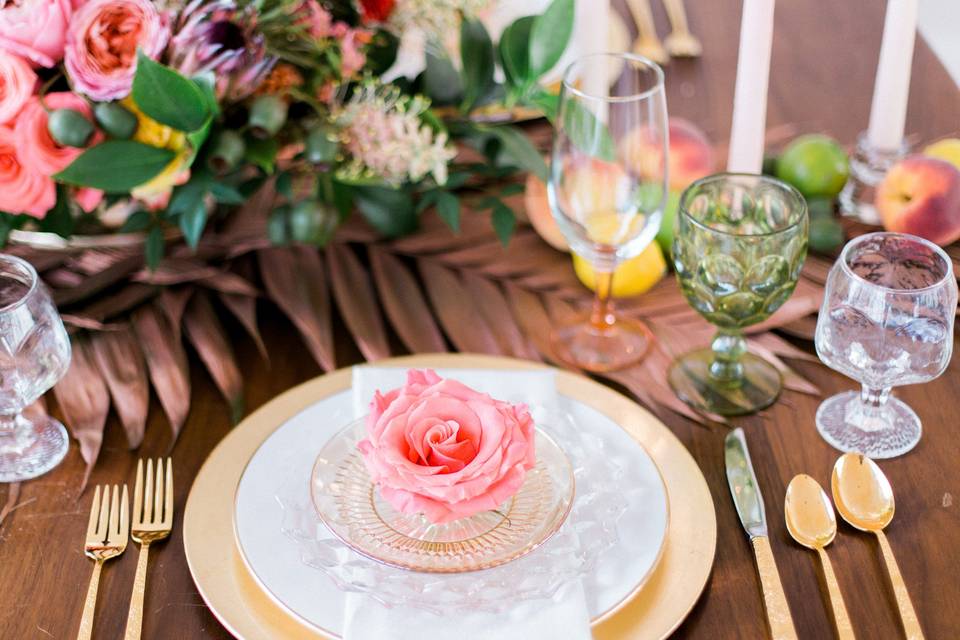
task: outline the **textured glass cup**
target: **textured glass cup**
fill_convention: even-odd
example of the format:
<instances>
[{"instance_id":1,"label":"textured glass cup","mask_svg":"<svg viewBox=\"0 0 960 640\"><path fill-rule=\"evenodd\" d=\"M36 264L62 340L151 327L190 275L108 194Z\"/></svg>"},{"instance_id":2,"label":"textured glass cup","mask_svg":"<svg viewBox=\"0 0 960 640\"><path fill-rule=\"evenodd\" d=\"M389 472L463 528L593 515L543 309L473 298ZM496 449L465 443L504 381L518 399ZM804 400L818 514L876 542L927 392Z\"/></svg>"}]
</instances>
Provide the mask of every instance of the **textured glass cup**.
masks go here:
<instances>
[{"instance_id":1,"label":"textured glass cup","mask_svg":"<svg viewBox=\"0 0 960 640\"><path fill-rule=\"evenodd\" d=\"M615 317L611 297L614 270L619 263L639 255L653 240L659 228L667 187L667 113L662 70L650 60L630 54L596 54L579 59L567 69L562 85L552 153L548 190L552 213L573 251L590 263L596 274L596 296L592 312L586 317L553 333L552 341L556 355L568 363L590 371L611 371L634 364L644 357L653 339L648 327L637 321ZM596 78L618 78L610 85L596 82Z\"/></svg>"},{"instance_id":2,"label":"textured glass cup","mask_svg":"<svg viewBox=\"0 0 960 640\"><path fill-rule=\"evenodd\" d=\"M0 482L16 482L36 477L50 470L62 460L68 450L68 436L62 424L46 416L28 417L21 412L56 383L67 371L71 356L70 342L59 315L43 284L30 264L16 257L0 254Z\"/></svg>"},{"instance_id":3,"label":"textured glass cup","mask_svg":"<svg viewBox=\"0 0 960 640\"><path fill-rule=\"evenodd\" d=\"M824 401L817 410L816 425L824 440L841 451L861 453L873 458L889 458L908 452L921 440L921 421L909 406L890 395L891 387L930 381L944 372L952 355L954 317L957 309L958 289L951 261L939 247L919 237L894 233L874 233L861 236L849 242L829 273L823 305L818 318L815 341L818 356L828 366L862 383L862 392L843 392Z\"/></svg>"},{"instance_id":4,"label":"textured glass cup","mask_svg":"<svg viewBox=\"0 0 960 640\"><path fill-rule=\"evenodd\" d=\"M772 365L747 351L742 329L765 320L792 295L807 251L808 221L806 202L796 189L772 177L743 174L718 174L693 182L681 196L673 249L673 262L682 292L693 307L719 330L710 348L693 351L678 358L670 367L667 379L680 398L698 410L721 415L740 415L754 412L774 403L783 385L780 374Z\"/></svg>"}]
</instances>

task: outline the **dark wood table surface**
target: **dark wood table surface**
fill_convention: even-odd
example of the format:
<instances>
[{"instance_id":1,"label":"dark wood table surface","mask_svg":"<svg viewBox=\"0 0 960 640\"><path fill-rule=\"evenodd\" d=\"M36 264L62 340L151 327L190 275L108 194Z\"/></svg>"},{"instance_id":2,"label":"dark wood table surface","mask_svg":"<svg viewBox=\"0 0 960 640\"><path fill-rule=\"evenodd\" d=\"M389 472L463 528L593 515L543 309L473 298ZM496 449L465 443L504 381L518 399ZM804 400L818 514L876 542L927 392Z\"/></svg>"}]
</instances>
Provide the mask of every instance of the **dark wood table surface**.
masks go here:
<instances>
[{"instance_id":1,"label":"dark wood table surface","mask_svg":"<svg viewBox=\"0 0 960 640\"><path fill-rule=\"evenodd\" d=\"M928 638L960 637L960 439L956 433L960 392L960 357L936 382L897 391L923 419L924 433L920 446L906 456L881 463L897 494L897 514L887 532ZM883 0L813 1L779 1L770 82L768 125L795 124L799 131L825 131L848 143L866 126L883 21ZM92 564L81 552L91 493L76 497L84 466L74 445L63 465L47 475L23 485L20 506L0 528L0 639L69 638L76 635ZM788 392L767 416L737 419L747 433L768 512L773 546L800 638L829 638L832 630L824 586L815 554L789 542L782 516L784 489L795 473L807 472L826 485L837 453L821 440L813 427L817 399ZM203 603L191 579L184 556L180 521L192 478L212 448L231 428L226 407L205 372L193 363L193 410L174 448L177 518L172 538L152 551L145 610L144 638L229 638ZM750 549L729 498L723 470L722 445L724 431L706 428L672 415L667 422L699 463L714 495L719 541L712 576L699 602L675 635L693 638L762 638L766 633L761 593ZM730 121L741 3L736 0L687 1L692 27L705 44L702 60L672 62L667 71L670 113L696 121L718 142L726 139ZM843 526L829 551L858 637L876 639L902 636L876 540ZM266 370L252 343L235 330L235 348L244 367L247 410L252 410L292 386L321 373L286 320L263 304L261 326L274 365ZM925 43L917 39L907 133L923 141L959 132L960 93ZM121 638L138 554L133 547L118 560L109 561L102 577L94 637ZM128 452L120 425L111 417L91 483L132 483L138 452ZM165 455L171 438L164 416L155 404L139 456ZM794 366L828 393L855 387L852 381L813 363L794 362ZM338 344L340 366L360 361L360 355L346 337ZM661 33L666 33L666 19L659 5L654 7Z\"/></svg>"}]
</instances>

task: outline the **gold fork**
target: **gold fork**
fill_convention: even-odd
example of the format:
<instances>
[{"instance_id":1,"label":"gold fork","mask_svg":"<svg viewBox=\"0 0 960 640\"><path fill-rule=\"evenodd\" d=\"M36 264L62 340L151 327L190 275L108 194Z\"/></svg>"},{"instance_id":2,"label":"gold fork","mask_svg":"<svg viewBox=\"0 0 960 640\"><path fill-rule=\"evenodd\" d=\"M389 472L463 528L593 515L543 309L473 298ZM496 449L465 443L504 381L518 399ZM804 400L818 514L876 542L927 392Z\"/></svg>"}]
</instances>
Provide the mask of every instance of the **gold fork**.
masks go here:
<instances>
[{"instance_id":1,"label":"gold fork","mask_svg":"<svg viewBox=\"0 0 960 640\"><path fill-rule=\"evenodd\" d=\"M663 0L671 24L672 30L663 41L668 53L673 57L699 57L702 53L702 44L689 30L685 9L682 0Z\"/></svg>"},{"instance_id":2,"label":"gold fork","mask_svg":"<svg viewBox=\"0 0 960 640\"><path fill-rule=\"evenodd\" d=\"M129 533L129 514L127 485L123 486L122 499L119 495L118 485L114 485L111 493L109 485L96 486L90 514L85 543L85 554L96 562L89 585L77 638L81 640L87 640L91 637L101 569L105 560L118 556L125 550Z\"/></svg>"},{"instance_id":3,"label":"gold fork","mask_svg":"<svg viewBox=\"0 0 960 640\"><path fill-rule=\"evenodd\" d=\"M146 463L146 475L144 479L143 460L138 461L133 503L133 521L131 537L141 545L125 631L125 640L138 640L141 635L143 608L149 548L151 543L165 538L171 533L173 516L173 480L171 459L167 458L165 474L163 461L158 458L156 462L156 477L154 481L153 464L149 458Z\"/></svg>"},{"instance_id":4,"label":"gold fork","mask_svg":"<svg viewBox=\"0 0 960 640\"><path fill-rule=\"evenodd\" d=\"M658 37L649 0L628 0L627 3L638 30L638 36L633 46L634 53L644 56L661 65L669 62L669 56Z\"/></svg>"}]
</instances>

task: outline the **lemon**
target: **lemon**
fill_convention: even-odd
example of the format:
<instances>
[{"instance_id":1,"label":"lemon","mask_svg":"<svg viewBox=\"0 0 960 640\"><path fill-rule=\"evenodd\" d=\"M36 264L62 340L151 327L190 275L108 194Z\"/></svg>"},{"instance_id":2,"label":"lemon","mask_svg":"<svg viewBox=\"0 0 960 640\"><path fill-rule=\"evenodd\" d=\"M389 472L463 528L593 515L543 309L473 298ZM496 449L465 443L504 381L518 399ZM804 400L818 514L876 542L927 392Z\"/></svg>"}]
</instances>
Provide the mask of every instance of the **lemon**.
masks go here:
<instances>
[{"instance_id":1,"label":"lemon","mask_svg":"<svg viewBox=\"0 0 960 640\"><path fill-rule=\"evenodd\" d=\"M654 286L663 276L666 271L666 263L658 242L652 242L639 256L624 262L616 268L614 274L612 296L619 298L637 296L644 293ZM591 290L595 290L596 283L595 272L588 261L574 254L573 258L574 268L577 276L582 283Z\"/></svg>"},{"instance_id":2,"label":"lemon","mask_svg":"<svg viewBox=\"0 0 960 640\"><path fill-rule=\"evenodd\" d=\"M936 142L926 147L923 151L923 155L944 160L952 164L960 170L960 139L954 138L948 138Z\"/></svg>"}]
</instances>

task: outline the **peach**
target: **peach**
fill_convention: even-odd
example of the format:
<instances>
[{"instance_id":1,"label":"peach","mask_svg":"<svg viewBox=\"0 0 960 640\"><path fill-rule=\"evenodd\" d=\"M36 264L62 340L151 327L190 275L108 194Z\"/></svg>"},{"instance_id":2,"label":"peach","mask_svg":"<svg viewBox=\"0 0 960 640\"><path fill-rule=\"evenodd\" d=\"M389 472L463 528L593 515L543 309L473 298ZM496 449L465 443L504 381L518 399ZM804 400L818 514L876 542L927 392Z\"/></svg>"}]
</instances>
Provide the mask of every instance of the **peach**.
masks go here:
<instances>
[{"instance_id":1,"label":"peach","mask_svg":"<svg viewBox=\"0 0 960 640\"><path fill-rule=\"evenodd\" d=\"M527 178L524 196L524 207L527 218L537 233L551 246L561 251L569 251L569 247L553 216L549 203L546 184L533 173L529 173Z\"/></svg>"},{"instance_id":2,"label":"peach","mask_svg":"<svg viewBox=\"0 0 960 640\"><path fill-rule=\"evenodd\" d=\"M694 181L716 172L716 157L714 149L706 135L697 125L683 118L675 117L669 120L669 189L681 191ZM653 133L647 129L641 129L626 138L621 144L620 153L628 166L633 167L643 178L656 180L660 179L661 155L661 148L658 141L653 139Z\"/></svg>"},{"instance_id":3,"label":"peach","mask_svg":"<svg viewBox=\"0 0 960 640\"><path fill-rule=\"evenodd\" d=\"M913 154L895 165L889 170L877 190L876 205L884 226L887 230L918 235L941 245L946 245L960 238L960 170L947 161Z\"/></svg>"}]
</instances>

